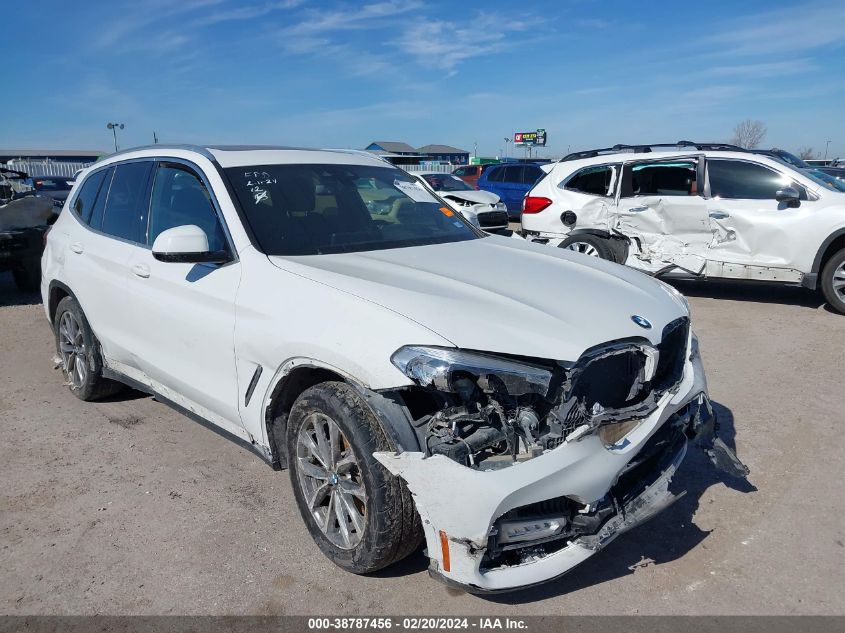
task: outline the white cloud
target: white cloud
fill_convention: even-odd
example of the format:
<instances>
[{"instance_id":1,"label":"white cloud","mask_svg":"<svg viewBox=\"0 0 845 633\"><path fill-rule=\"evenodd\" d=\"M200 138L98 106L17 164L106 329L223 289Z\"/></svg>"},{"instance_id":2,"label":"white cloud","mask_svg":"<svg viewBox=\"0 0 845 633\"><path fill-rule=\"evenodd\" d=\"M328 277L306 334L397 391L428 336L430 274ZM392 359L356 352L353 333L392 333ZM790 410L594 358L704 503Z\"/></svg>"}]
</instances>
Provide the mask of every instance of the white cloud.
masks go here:
<instances>
[{"instance_id":1,"label":"white cloud","mask_svg":"<svg viewBox=\"0 0 845 633\"><path fill-rule=\"evenodd\" d=\"M151 0L138 6L130 4L131 8L115 7L114 11L119 17L97 25L97 36L91 40L91 47L96 50L113 49L119 51L134 50L139 40L144 40L143 31L152 24L163 21L174 19L183 14L220 4L223 0L184 0L180 2L174 2L170 0Z\"/></svg>"},{"instance_id":2,"label":"white cloud","mask_svg":"<svg viewBox=\"0 0 845 633\"><path fill-rule=\"evenodd\" d=\"M782 61L757 63L716 66L704 70L703 74L711 76L730 77L765 78L805 73L815 71L818 67L808 59L798 59Z\"/></svg>"},{"instance_id":3,"label":"white cloud","mask_svg":"<svg viewBox=\"0 0 845 633\"><path fill-rule=\"evenodd\" d=\"M285 0L274 2L268 2L258 5L241 6L237 7L213 12L198 19L195 23L198 26L206 26L229 21L244 21L262 17L278 10L286 10L296 8L302 4L305 0Z\"/></svg>"},{"instance_id":4,"label":"white cloud","mask_svg":"<svg viewBox=\"0 0 845 633\"><path fill-rule=\"evenodd\" d=\"M714 52L729 55L761 55L790 53L827 47L839 46L845 43L845 30L841 27L845 18L845 4L837 2L794 6L751 16L719 25L715 23L716 33L703 40Z\"/></svg>"},{"instance_id":5,"label":"white cloud","mask_svg":"<svg viewBox=\"0 0 845 633\"><path fill-rule=\"evenodd\" d=\"M532 25L530 21L510 19L498 14L489 13L478 15L473 19L464 23L419 19L405 29L399 38L392 43L403 52L412 56L421 64L441 69L454 74L458 65L472 58L498 53L515 45L513 34L528 30Z\"/></svg>"},{"instance_id":6,"label":"white cloud","mask_svg":"<svg viewBox=\"0 0 845 633\"><path fill-rule=\"evenodd\" d=\"M380 25L380 20L397 16L419 9L424 5L418 0L388 0L364 5L359 8L350 6L335 11L315 10L310 10L306 19L281 31L281 35L286 37L295 36L311 37L336 31L374 28Z\"/></svg>"}]
</instances>

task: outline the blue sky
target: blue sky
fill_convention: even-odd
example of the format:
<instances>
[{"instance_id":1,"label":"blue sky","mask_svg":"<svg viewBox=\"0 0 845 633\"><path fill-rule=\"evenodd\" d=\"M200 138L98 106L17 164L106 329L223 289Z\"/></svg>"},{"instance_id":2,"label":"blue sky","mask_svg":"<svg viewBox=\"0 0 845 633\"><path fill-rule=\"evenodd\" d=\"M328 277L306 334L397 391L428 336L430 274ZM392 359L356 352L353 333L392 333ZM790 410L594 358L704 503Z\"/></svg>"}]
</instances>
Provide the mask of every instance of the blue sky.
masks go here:
<instances>
[{"instance_id":1,"label":"blue sky","mask_svg":"<svg viewBox=\"0 0 845 633\"><path fill-rule=\"evenodd\" d=\"M442 142L487 155L497 154L511 132L546 128L550 142L542 156L617 143L729 139L734 124L745 118L761 119L769 126L765 145L794 150L807 145L822 152L830 139L830 156L845 155L845 2L781 2L759 0L694 2L556 1L551 2L378 0L364 1L113 0L106 2L19 2L3 15L4 81L0 147L111 149L107 120L126 123L119 139L122 147L151 143L154 130L162 142L252 143L362 148L372 140L401 140L416 146Z\"/></svg>"}]
</instances>

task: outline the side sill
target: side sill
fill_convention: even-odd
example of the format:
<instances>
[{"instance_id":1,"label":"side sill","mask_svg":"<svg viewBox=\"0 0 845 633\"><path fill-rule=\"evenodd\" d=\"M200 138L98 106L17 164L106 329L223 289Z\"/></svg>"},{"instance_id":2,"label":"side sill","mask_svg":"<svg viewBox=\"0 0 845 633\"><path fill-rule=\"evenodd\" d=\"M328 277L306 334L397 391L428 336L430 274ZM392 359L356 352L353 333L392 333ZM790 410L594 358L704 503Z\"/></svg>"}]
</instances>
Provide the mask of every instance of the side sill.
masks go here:
<instances>
[{"instance_id":1,"label":"side sill","mask_svg":"<svg viewBox=\"0 0 845 633\"><path fill-rule=\"evenodd\" d=\"M112 369L104 367L102 371L103 377L122 383L138 391L151 395L157 400L202 426L254 454L274 469L271 456L258 445L249 442L233 434L201 416L185 408L138 381Z\"/></svg>"},{"instance_id":2,"label":"side sill","mask_svg":"<svg viewBox=\"0 0 845 633\"><path fill-rule=\"evenodd\" d=\"M818 283L818 275L815 273L805 273L802 278L800 285L811 290L816 290Z\"/></svg>"}]
</instances>

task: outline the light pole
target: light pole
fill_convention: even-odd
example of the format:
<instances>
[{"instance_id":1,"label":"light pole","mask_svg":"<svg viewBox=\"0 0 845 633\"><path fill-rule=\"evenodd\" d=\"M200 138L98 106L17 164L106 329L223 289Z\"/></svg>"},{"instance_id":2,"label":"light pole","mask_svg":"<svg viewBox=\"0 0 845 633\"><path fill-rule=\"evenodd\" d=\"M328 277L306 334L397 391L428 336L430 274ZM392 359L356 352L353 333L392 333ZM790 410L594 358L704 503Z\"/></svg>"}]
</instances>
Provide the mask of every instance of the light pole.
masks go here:
<instances>
[{"instance_id":1,"label":"light pole","mask_svg":"<svg viewBox=\"0 0 845 633\"><path fill-rule=\"evenodd\" d=\"M828 155L829 144L831 143L831 140L827 140L826 143L826 147L824 156L824 160L826 160Z\"/></svg>"},{"instance_id":2,"label":"light pole","mask_svg":"<svg viewBox=\"0 0 845 633\"><path fill-rule=\"evenodd\" d=\"M508 147L508 142L509 144L512 140L508 137L504 137L505 147L505 151L504 158L507 158L509 154Z\"/></svg>"},{"instance_id":3,"label":"light pole","mask_svg":"<svg viewBox=\"0 0 845 633\"><path fill-rule=\"evenodd\" d=\"M114 139L115 152L118 152L118 147L116 135L116 129L124 129L124 123L116 123L108 122L106 128L112 130Z\"/></svg>"}]
</instances>

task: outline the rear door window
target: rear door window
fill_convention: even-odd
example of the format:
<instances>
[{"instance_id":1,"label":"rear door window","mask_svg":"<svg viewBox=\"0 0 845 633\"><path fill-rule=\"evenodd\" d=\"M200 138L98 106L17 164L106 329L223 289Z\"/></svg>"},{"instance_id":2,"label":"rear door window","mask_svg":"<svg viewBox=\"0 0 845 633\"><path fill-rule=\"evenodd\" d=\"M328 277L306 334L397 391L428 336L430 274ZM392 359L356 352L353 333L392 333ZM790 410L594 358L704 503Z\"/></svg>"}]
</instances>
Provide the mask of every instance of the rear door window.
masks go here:
<instances>
[{"instance_id":1,"label":"rear door window","mask_svg":"<svg viewBox=\"0 0 845 633\"><path fill-rule=\"evenodd\" d=\"M626 165L621 197L625 198L637 196L691 196L698 195L697 170L697 161L693 159L679 159L662 162L645 162Z\"/></svg>"},{"instance_id":2,"label":"rear door window","mask_svg":"<svg viewBox=\"0 0 845 633\"><path fill-rule=\"evenodd\" d=\"M94 205L106 175L109 170L100 170L91 174L84 182L73 204L73 208L76 214L84 223L89 224Z\"/></svg>"},{"instance_id":3,"label":"rear door window","mask_svg":"<svg viewBox=\"0 0 845 633\"><path fill-rule=\"evenodd\" d=\"M104 212L101 230L105 233L118 238L133 241L140 241L140 219L148 205L148 186L152 165L152 161L141 161L116 165Z\"/></svg>"},{"instance_id":4,"label":"rear door window","mask_svg":"<svg viewBox=\"0 0 845 633\"><path fill-rule=\"evenodd\" d=\"M501 167L490 170L490 171L487 177L488 182L502 182L505 169L504 167Z\"/></svg>"}]
</instances>

